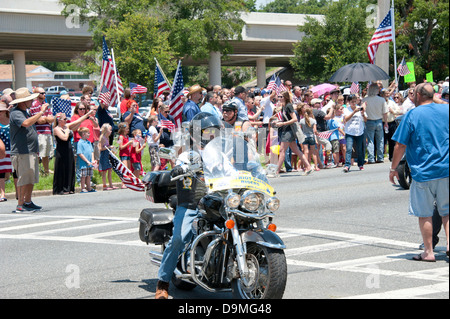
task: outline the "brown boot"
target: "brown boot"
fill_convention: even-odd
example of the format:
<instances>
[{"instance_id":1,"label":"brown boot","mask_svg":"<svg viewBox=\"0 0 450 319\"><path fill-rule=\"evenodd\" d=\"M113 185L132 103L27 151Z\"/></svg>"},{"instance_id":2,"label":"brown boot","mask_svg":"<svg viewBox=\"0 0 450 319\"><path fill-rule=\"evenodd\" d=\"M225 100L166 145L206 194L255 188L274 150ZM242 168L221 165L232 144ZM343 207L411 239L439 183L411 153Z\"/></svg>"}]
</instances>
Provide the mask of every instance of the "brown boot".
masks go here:
<instances>
[{"instance_id":1,"label":"brown boot","mask_svg":"<svg viewBox=\"0 0 450 319\"><path fill-rule=\"evenodd\" d=\"M168 299L168 294L169 284L168 282L158 281L157 285L157 289L155 295L155 299Z\"/></svg>"}]
</instances>

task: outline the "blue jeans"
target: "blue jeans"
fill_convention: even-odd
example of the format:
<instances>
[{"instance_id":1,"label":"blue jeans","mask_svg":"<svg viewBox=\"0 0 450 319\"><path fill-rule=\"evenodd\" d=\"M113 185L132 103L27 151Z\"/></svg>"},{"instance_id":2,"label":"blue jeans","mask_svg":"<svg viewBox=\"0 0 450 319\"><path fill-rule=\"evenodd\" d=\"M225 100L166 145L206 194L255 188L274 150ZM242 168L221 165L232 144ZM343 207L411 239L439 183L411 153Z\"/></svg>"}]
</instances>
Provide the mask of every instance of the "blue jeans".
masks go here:
<instances>
[{"instance_id":1,"label":"blue jeans","mask_svg":"<svg viewBox=\"0 0 450 319\"><path fill-rule=\"evenodd\" d=\"M289 146L286 150L285 155L284 165L285 165L286 172L291 172L292 170L292 162L291 164L292 151L290 147Z\"/></svg>"},{"instance_id":2,"label":"blue jeans","mask_svg":"<svg viewBox=\"0 0 450 319\"><path fill-rule=\"evenodd\" d=\"M364 134L363 134L359 136L355 136L348 134L345 135L346 143L345 166L347 167L351 167L352 149L354 145L354 147L357 154L357 163L359 167L363 166L364 164L364 160L365 156L364 151Z\"/></svg>"},{"instance_id":3,"label":"blue jeans","mask_svg":"<svg viewBox=\"0 0 450 319\"><path fill-rule=\"evenodd\" d=\"M384 161L384 134L383 123L381 119L379 120L367 120L366 125L366 133L368 141L367 149L368 153L368 162L375 163L375 148L376 146L377 161Z\"/></svg>"},{"instance_id":4,"label":"blue jeans","mask_svg":"<svg viewBox=\"0 0 450 319\"><path fill-rule=\"evenodd\" d=\"M193 236L192 227L192 223L198 213L198 210L193 210L178 206L173 220L174 225L173 230L173 235L166 248L163 255L161 264L158 273L158 279L165 282L170 282L171 279L178 262L178 258L182 251L189 242Z\"/></svg>"}]
</instances>

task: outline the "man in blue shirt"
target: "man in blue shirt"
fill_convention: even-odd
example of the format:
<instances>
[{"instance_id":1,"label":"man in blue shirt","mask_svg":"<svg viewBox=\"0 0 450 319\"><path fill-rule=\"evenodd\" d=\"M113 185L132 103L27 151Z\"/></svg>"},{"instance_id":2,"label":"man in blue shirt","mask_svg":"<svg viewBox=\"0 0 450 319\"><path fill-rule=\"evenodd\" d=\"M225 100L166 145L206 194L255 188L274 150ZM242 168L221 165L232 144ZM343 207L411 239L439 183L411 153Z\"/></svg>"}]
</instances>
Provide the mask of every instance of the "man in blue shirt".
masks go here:
<instances>
[{"instance_id":1,"label":"man in blue shirt","mask_svg":"<svg viewBox=\"0 0 450 319\"><path fill-rule=\"evenodd\" d=\"M202 98L202 91L204 90L200 85L196 84L189 88L188 99L183 107L183 122L190 122L195 115L199 113L200 113L200 109L198 105Z\"/></svg>"},{"instance_id":2,"label":"man in blue shirt","mask_svg":"<svg viewBox=\"0 0 450 319\"><path fill-rule=\"evenodd\" d=\"M432 244L432 217L435 204L441 217L447 240L447 257L449 253L449 143L449 105L433 103L434 90L430 83L422 83L415 88L414 97L415 108L407 112L396 131L392 139L396 141L389 178L394 183L394 177L398 178L397 167L405 152L407 160L411 170L412 182L410 188L410 204L409 212L419 218L419 225L424 242L425 252L416 256L412 260L435 262Z\"/></svg>"},{"instance_id":3,"label":"man in blue shirt","mask_svg":"<svg viewBox=\"0 0 450 319\"><path fill-rule=\"evenodd\" d=\"M201 108L201 112L204 112L212 114L220 120L222 120L222 115L219 111L214 105L217 101L217 95L216 93L211 91L206 94L205 98L205 102L203 106Z\"/></svg>"},{"instance_id":4,"label":"man in blue shirt","mask_svg":"<svg viewBox=\"0 0 450 319\"><path fill-rule=\"evenodd\" d=\"M234 91L234 95L235 95L232 101L236 102L236 103L238 107L238 116L239 120L243 121L245 120L249 120L248 115L248 111L246 106L244 102L245 99L247 94L245 88L241 86L237 86Z\"/></svg>"}]
</instances>

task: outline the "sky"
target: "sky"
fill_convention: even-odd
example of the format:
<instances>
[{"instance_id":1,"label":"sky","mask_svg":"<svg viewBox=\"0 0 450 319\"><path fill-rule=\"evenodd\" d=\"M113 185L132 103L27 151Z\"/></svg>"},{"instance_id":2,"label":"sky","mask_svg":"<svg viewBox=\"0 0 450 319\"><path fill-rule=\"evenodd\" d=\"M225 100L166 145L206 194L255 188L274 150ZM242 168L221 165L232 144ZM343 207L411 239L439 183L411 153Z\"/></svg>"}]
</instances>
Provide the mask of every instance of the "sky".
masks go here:
<instances>
[{"instance_id":1,"label":"sky","mask_svg":"<svg viewBox=\"0 0 450 319\"><path fill-rule=\"evenodd\" d=\"M258 10L261 6L266 4L272 1L273 0L256 0L256 7Z\"/></svg>"}]
</instances>

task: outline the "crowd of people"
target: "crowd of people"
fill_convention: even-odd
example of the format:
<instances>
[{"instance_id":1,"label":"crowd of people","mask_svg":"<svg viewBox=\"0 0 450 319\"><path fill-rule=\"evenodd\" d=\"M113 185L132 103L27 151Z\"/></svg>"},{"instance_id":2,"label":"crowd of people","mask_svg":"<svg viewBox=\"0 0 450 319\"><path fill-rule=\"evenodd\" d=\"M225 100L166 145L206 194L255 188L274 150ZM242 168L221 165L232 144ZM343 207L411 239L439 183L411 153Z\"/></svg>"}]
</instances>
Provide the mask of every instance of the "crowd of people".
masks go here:
<instances>
[{"instance_id":1,"label":"crowd of people","mask_svg":"<svg viewBox=\"0 0 450 319\"><path fill-rule=\"evenodd\" d=\"M394 143L392 136L397 126L396 118L404 114L415 106L410 97L414 84L403 95L398 92L395 83L384 89L380 82L370 84L359 93L351 94L349 87L341 90L337 86L319 97L310 87L293 86L290 80L283 82L286 89L282 92L265 88L246 88L239 86L228 89L217 85L205 88L195 84L185 90L182 121L187 124L199 111L211 113L223 122L225 127L247 132L265 160L270 178L282 173L302 171L304 176L323 169L341 167L347 173L354 164L362 171L365 164L383 162L385 152L392 161ZM53 114L51 105L46 102L44 88L35 87L32 93L26 88L4 90L0 101L0 143L11 151L0 162L0 202L5 200L5 181L12 176L16 187L17 211L41 209L31 201L33 186L39 179L40 165L42 175L53 174L53 195L74 194L76 181L80 184L82 193L97 191L90 185L94 169L100 171L104 191L118 188L113 185L109 152L116 153L135 176L143 175L142 152L148 148L152 170L165 170L175 164L158 156L160 147L174 147L173 135L175 120L170 114L168 91L155 99L149 112L145 114L139 113L139 105L130 89L126 89L120 103L120 123L116 126L108 105L101 102L97 104L92 101L93 89L87 86L83 90L81 99L74 108L70 118L64 113ZM435 98L448 103L448 79L436 85ZM300 127L304 137L300 142L296 132ZM50 170L49 161L54 160L54 171ZM63 91L60 98L69 98ZM117 150L113 145L116 140L118 145Z\"/></svg>"}]
</instances>

